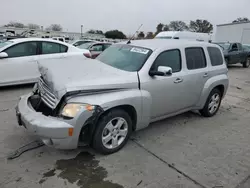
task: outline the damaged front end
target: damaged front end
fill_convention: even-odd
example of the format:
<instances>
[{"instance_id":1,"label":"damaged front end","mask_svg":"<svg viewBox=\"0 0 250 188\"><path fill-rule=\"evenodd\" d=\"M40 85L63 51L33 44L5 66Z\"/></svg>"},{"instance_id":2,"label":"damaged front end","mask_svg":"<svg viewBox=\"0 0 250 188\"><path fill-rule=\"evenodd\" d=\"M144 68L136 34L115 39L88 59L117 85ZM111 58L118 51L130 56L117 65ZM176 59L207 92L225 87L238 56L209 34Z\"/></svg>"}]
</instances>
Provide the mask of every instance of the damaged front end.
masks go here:
<instances>
[{"instance_id":1,"label":"damaged front end","mask_svg":"<svg viewBox=\"0 0 250 188\"><path fill-rule=\"evenodd\" d=\"M68 98L72 99L75 95L80 93L70 92L72 93L67 93L59 100L53 92L51 88L46 84L42 77L39 82L34 86L32 95L28 99L30 104L36 113L39 113L49 118L56 118L57 120L66 122L71 125L72 125L74 132L73 136L75 141L80 145L88 145L92 141L92 137L96 128L96 124L100 116L103 112L103 110L100 106L96 105L83 104L80 106L84 106L78 114L73 117L63 113L65 111L64 108L71 103L67 103ZM61 148L67 148L66 146Z\"/></svg>"}]
</instances>

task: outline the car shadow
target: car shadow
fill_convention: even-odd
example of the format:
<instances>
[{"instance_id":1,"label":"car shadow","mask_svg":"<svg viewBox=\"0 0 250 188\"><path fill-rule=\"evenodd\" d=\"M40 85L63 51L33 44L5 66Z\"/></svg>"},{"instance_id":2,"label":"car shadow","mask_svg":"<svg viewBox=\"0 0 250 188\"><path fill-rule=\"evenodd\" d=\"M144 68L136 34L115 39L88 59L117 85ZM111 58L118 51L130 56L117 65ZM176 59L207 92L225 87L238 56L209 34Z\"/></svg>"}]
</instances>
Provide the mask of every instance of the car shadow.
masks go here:
<instances>
[{"instance_id":1,"label":"car shadow","mask_svg":"<svg viewBox=\"0 0 250 188\"><path fill-rule=\"evenodd\" d=\"M194 121L203 118L198 111L191 111L171 117L167 118L163 120L157 121L153 123L152 123L147 127L141 130L137 131L132 134L132 138L140 136L139 137L144 135L144 133L150 132L152 132L152 135L154 135L154 132L165 132L171 129L176 126L180 128L181 127L187 125L185 124L191 120Z\"/></svg>"}]
</instances>

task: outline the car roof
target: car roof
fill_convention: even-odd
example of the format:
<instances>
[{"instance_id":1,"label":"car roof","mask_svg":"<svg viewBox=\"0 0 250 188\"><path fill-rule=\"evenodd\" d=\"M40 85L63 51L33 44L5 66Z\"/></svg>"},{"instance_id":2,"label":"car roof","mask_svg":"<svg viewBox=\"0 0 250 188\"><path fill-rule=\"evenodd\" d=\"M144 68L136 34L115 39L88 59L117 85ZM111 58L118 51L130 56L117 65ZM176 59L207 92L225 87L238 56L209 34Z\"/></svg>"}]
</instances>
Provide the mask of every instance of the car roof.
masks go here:
<instances>
[{"instance_id":1,"label":"car roof","mask_svg":"<svg viewBox=\"0 0 250 188\"><path fill-rule=\"evenodd\" d=\"M147 39L145 40L131 40L130 46L131 45L138 46L150 49L154 51L155 50L160 48L164 48L168 47L171 48L176 47L195 46L199 47L202 46L209 47L207 46L215 47L219 47L215 44L214 44L206 42L194 41L182 39ZM120 43L116 43L119 44L125 44L128 42L122 42Z\"/></svg>"},{"instance_id":2,"label":"car roof","mask_svg":"<svg viewBox=\"0 0 250 188\"><path fill-rule=\"evenodd\" d=\"M48 39L44 38L16 38L18 39L14 39L8 40L14 42L14 43L18 43L32 41L40 41L51 42L58 43L66 45L68 45L68 43L63 42L56 40L51 39L53 38L46 38Z\"/></svg>"}]
</instances>

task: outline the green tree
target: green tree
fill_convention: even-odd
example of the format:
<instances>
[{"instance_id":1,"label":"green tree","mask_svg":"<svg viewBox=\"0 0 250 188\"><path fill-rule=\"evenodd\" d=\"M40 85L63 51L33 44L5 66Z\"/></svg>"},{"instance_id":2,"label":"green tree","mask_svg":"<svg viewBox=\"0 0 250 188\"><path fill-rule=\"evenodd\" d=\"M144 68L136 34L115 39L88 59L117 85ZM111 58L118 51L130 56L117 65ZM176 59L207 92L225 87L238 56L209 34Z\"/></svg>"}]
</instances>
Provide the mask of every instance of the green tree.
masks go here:
<instances>
[{"instance_id":1,"label":"green tree","mask_svg":"<svg viewBox=\"0 0 250 188\"><path fill-rule=\"evenodd\" d=\"M51 24L47 29L47 30L58 31L62 31L63 29L61 25L59 24Z\"/></svg>"},{"instance_id":2,"label":"green tree","mask_svg":"<svg viewBox=\"0 0 250 188\"><path fill-rule=\"evenodd\" d=\"M164 25L163 30L164 31L169 31L170 29L168 25L166 25L168 24Z\"/></svg>"},{"instance_id":3,"label":"green tree","mask_svg":"<svg viewBox=\"0 0 250 188\"><path fill-rule=\"evenodd\" d=\"M30 24L27 25L29 29L40 29L40 26L39 25L30 23Z\"/></svg>"},{"instance_id":4,"label":"green tree","mask_svg":"<svg viewBox=\"0 0 250 188\"><path fill-rule=\"evenodd\" d=\"M163 31L163 29L164 25L161 23L159 23L156 28L156 32L155 35L156 35L161 32Z\"/></svg>"},{"instance_id":5,"label":"green tree","mask_svg":"<svg viewBox=\"0 0 250 188\"><path fill-rule=\"evenodd\" d=\"M106 38L117 39L126 39L126 35L122 32L118 30L111 30L109 31L108 31L104 34Z\"/></svg>"},{"instance_id":6,"label":"green tree","mask_svg":"<svg viewBox=\"0 0 250 188\"><path fill-rule=\"evenodd\" d=\"M148 32L146 36L147 39L153 39L154 37L154 36L153 32Z\"/></svg>"},{"instance_id":7,"label":"green tree","mask_svg":"<svg viewBox=\"0 0 250 188\"><path fill-rule=\"evenodd\" d=\"M247 22L249 22L250 20L246 17L240 17L238 18L231 23L234 23Z\"/></svg>"},{"instance_id":8,"label":"green tree","mask_svg":"<svg viewBox=\"0 0 250 188\"><path fill-rule=\"evenodd\" d=\"M14 22L12 21L7 24L3 26L8 27L22 28L25 28L25 25L24 24L19 22Z\"/></svg>"},{"instance_id":9,"label":"green tree","mask_svg":"<svg viewBox=\"0 0 250 188\"><path fill-rule=\"evenodd\" d=\"M139 32L137 37L140 38L144 38L145 36L144 32L140 31L142 32Z\"/></svg>"},{"instance_id":10,"label":"green tree","mask_svg":"<svg viewBox=\"0 0 250 188\"><path fill-rule=\"evenodd\" d=\"M198 19L194 21L190 21L190 23L189 27L191 31L205 33L209 33L213 30L213 26L209 21L205 20L202 20Z\"/></svg>"},{"instance_id":11,"label":"green tree","mask_svg":"<svg viewBox=\"0 0 250 188\"><path fill-rule=\"evenodd\" d=\"M185 22L181 21L171 21L169 25L169 28L174 31L181 31L188 30L188 27Z\"/></svg>"}]
</instances>

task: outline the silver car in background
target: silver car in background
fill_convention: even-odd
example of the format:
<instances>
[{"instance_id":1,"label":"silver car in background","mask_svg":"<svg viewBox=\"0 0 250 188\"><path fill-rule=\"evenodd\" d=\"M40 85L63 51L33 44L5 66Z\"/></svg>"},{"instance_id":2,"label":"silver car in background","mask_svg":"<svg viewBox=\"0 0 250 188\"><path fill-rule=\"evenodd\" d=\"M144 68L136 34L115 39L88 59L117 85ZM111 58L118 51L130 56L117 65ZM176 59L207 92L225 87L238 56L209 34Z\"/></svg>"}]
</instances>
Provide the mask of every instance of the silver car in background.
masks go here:
<instances>
[{"instance_id":1,"label":"silver car in background","mask_svg":"<svg viewBox=\"0 0 250 188\"><path fill-rule=\"evenodd\" d=\"M77 57L64 58L60 60L46 60L40 68L41 76L32 93L21 97L16 110L17 117L19 124L24 126L27 130L40 137L46 145L61 149L75 149L80 143L89 144L101 153L108 154L116 152L124 146L132 132L147 127L150 123L191 110L199 110L203 116L208 117L215 115L228 88L228 70L225 64L222 52L219 46L208 43L174 40L167 41L156 39L114 44L107 49L94 60Z\"/></svg>"}]
</instances>

